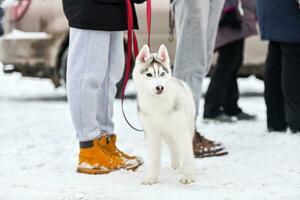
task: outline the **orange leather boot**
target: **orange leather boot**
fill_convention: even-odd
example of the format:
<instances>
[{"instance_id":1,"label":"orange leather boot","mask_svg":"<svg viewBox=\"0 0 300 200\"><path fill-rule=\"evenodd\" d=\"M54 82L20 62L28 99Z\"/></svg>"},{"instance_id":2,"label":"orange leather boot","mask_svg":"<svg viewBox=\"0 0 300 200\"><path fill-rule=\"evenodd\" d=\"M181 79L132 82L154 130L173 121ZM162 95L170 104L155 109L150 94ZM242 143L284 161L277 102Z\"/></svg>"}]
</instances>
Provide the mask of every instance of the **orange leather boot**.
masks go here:
<instances>
[{"instance_id":1,"label":"orange leather boot","mask_svg":"<svg viewBox=\"0 0 300 200\"><path fill-rule=\"evenodd\" d=\"M77 171L81 173L94 174L106 174L112 171L124 168L126 168L126 162L125 162L118 156L114 155L107 150L108 140L107 136L106 135L102 135L101 137L88 142L80 142L79 164L77 168Z\"/></svg>"},{"instance_id":2,"label":"orange leather boot","mask_svg":"<svg viewBox=\"0 0 300 200\"><path fill-rule=\"evenodd\" d=\"M135 156L131 156L123 152L116 147L116 143L117 137L115 134L113 134L109 136L108 137L109 142L108 143L105 147L110 154L117 156L122 159L125 163L127 163L125 168L129 170L134 170L136 169L143 164L143 160L140 158Z\"/></svg>"}]
</instances>

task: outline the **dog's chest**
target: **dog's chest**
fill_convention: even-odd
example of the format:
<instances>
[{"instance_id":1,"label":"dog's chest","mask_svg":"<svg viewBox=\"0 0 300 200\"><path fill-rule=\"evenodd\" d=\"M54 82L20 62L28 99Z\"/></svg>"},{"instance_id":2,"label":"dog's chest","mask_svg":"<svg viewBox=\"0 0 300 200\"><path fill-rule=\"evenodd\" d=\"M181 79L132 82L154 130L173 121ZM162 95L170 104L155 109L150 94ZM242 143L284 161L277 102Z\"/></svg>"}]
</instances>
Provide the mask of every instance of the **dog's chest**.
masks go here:
<instances>
[{"instance_id":1,"label":"dog's chest","mask_svg":"<svg viewBox=\"0 0 300 200\"><path fill-rule=\"evenodd\" d=\"M179 99L173 99L167 99L163 101L155 100L157 99L152 100L146 99L139 99L138 102L138 108L139 114L148 117L146 116L151 116L157 118L161 118L170 117L170 116L179 112L181 107L180 105L181 103Z\"/></svg>"},{"instance_id":2,"label":"dog's chest","mask_svg":"<svg viewBox=\"0 0 300 200\"><path fill-rule=\"evenodd\" d=\"M143 99L139 99L138 108L140 117L144 124L146 123L152 127L157 129L162 130L172 129L178 125L178 123L182 122L184 117L186 116L184 111L182 108L181 103L179 99L175 99L162 102L163 101L149 101Z\"/></svg>"}]
</instances>

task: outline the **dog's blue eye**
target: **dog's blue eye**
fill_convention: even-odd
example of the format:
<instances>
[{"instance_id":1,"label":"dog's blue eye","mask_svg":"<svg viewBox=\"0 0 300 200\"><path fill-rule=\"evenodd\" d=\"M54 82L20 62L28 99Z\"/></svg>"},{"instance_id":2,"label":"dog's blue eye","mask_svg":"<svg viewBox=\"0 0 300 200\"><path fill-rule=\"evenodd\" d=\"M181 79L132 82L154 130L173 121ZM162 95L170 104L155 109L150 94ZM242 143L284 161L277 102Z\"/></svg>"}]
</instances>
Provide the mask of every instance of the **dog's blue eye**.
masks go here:
<instances>
[{"instance_id":1,"label":"dog's blue eye","mask_svg":"<svg viewBox=\"0 0 300 200\"><path fill-rule=\"evenodd\" d=\"M147 73L146 76L148 77L152 77L152 74L151 73Z\"/></svg>"},{"instance_id":2,"label":"dog's blue eye","mask_svg":"<svg viewBox=\"0 0 300 200\"><path fill-rule=\"evenodd\" d=\"M165 76L165 72L162 72L160 75L161 77Z\"/></svg>"}]
</instances>

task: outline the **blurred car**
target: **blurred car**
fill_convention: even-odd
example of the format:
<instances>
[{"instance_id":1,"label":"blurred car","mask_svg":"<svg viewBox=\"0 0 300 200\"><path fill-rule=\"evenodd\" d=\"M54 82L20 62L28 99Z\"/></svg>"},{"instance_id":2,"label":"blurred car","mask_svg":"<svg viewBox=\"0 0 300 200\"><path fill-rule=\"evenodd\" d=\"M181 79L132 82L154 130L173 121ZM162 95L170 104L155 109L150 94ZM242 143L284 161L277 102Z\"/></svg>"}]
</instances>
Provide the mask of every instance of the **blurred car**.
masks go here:
<instances>
[{"instance_id":1,"label":"blurred car","mask_svg":"<svg viewBox=\"0 0 300 200\"><path fill-rule=\"evenodd\" d=\"M9 1L5 7L4 26L4 34L0 42L0 60L4 63L4 72L20 72L23 76L27 76L43 78L50 78L56 87L61 85L60 81L62 77L60 70L64 59L64 53L66 53L68 45L68 25L62 10L62 0L6 0Z\"/></svg>"},{"instance_id":2,"label":"blurred car","mask_svg":"<svg viewBox=\"0 0 300 200\"><path fill-rule=\"evenodd\" d=\"M4 28L4 35L0 41L0 59L4 65L4 73L20 72L24 76L43 78L47 78L51 79L55 87L61 86L65 83L66 73L66 62L68 53L69 31L68 25L62 9L62 0L4 0L11 2L5 7ZM169 1L165 0L152 0L152 21L151 44L152 50L157 50L162 43L168 47L171 59L174 60L176 41L169 41ZM266 52L266 44L261 42L258 37L254 37L247 40L245 60L244 66L240 72L240 76L248 76L253 74L261 78ZM137 6L140 28L137 32L139 43L140 45L145 44L147 40L146 21L146 13L145 4ZM124 42L126 45L126 40L124 37Z\"/></svg>"}]
</instances>

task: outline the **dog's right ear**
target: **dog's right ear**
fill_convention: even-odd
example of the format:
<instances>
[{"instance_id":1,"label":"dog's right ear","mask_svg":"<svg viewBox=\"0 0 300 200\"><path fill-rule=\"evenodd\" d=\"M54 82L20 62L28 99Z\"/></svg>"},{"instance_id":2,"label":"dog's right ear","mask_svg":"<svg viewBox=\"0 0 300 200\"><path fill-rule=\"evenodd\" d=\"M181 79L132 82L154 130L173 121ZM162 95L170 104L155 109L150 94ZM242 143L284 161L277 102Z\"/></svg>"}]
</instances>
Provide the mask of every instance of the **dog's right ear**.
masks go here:
<instances>
[{"instance_id":1,"label":"dog's right ear","mask_svg":"<svg viewBox=\"0 0 300 200\"><path fill-rule=\"evenodd\" d=\"M144 45L142 49L140 51L137 57L137 60L143 63L146 63L149 58L151 57L150 50L148 45Z\"/></svg>"}]
</instances>

